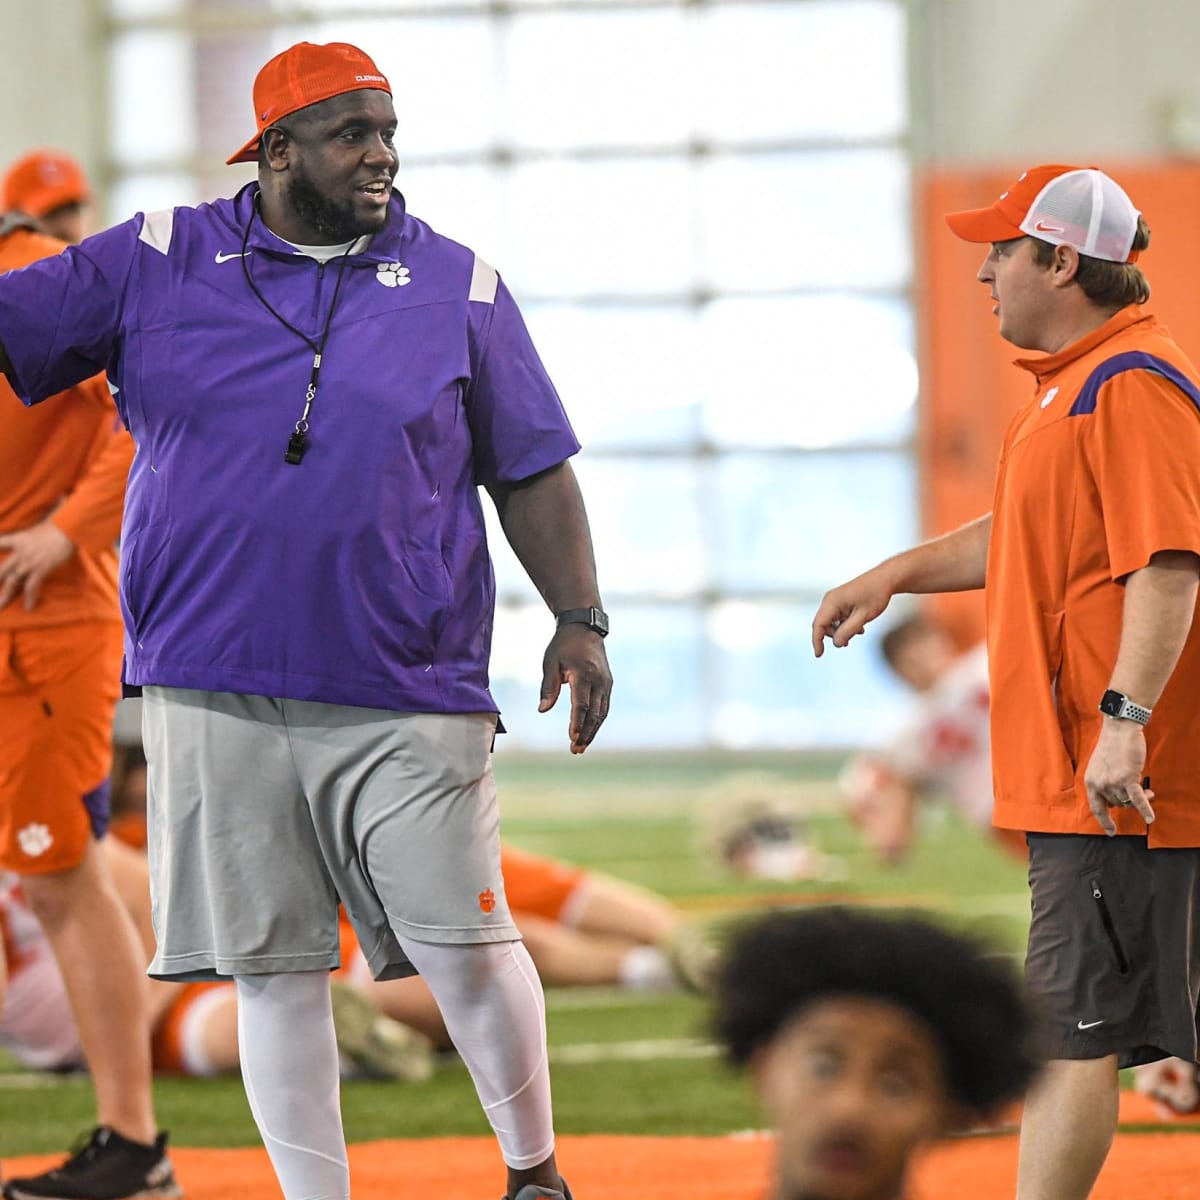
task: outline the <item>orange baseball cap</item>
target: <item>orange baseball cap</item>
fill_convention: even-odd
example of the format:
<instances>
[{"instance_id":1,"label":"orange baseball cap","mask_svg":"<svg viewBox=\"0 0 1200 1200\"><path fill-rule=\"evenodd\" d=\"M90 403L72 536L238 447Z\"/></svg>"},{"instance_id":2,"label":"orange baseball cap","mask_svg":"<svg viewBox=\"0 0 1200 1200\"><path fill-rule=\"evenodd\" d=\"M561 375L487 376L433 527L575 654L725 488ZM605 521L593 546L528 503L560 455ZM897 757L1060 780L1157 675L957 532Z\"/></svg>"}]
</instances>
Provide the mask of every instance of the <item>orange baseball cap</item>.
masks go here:
<instances>
[{"instance_id":1,"label":"orange baseball cap","mask_svg":"<svg viewBox=\"0 0 1200 1200\"><path fill-rule=\"evenodd\" d=\"M258 129L255 135L227 160L228 164L256 161L262 132L282 118L305 107L354 90L378 89L392 94L390 84L368 55L356 47L346 43L317 44L301 42L275 56L259 72L253 85L253 101Z\"/></svg>"},{"instance_id":2,"label":"orange baseball cap","mask_svg":"<svg viewBox=\"0 0 1200 1200\"><path fill-rule=\"evenodd\" d=\"M1141 215L1121 186L1095 167L1048 164L1027 169L990 207L951 213L945 219L954 234L968 242L993 243L1029 236L1054 244L1071 246L1086 256L1122 263L1136 261L1139 252L1131 250Z\"/></svg>"},{"instance_id":3,"label":"orange baseball cap","mask_svg":"<svg viewBox=\"0 0 1200 1200\"><path fill-rule=\"evenodd\" d=\"M0 183L0 203L5 211L20 211L37 219L65 205L90 201L90 191L84 171L73 158L61 152L49 149L39 149L28 153L12 164Z\"/></svg>"}]
</instances>

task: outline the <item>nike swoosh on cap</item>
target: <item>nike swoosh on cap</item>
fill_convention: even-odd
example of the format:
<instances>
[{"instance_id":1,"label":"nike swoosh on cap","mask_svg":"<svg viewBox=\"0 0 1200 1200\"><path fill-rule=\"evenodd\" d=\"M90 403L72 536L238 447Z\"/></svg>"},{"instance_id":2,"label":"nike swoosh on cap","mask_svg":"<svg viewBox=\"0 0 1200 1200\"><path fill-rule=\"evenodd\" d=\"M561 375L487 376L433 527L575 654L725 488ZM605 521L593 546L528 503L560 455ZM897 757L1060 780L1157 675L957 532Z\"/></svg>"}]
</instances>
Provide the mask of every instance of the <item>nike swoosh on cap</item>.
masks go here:
<instances>
[{"instance_id":1,"label":"nike swoosh on cap","mask_svg":"<svg viewBox=\"0 0 1200 1200\"><path fill-rule=\"evenodd\" d=\"M1080 1021L1077 1022L1077 1030L1086 1030L1100 1025L1104 1023L1103 1019L1087 1023Z\"/></svg>"},{"instance_id":2,"label":"nike swoosh on cap","mask_svg":"<svg viewBox=\"0 0 1200 1200\"><path fill-rule=\"evenodd\" d=\"M1064 228L1059 226L1051 225L1040 220L1035 223L1035 230L1042 232L1051 232L1060 233L1064 232Z\"/></svg>"},{"instance_id":3,"label":"nike swoosh on cap","mask_svg":"<svg viewBox=\"0 0 1200 1200\"><path fill-rule=\"evenodd\" d=\"M241 258L253 252L247 251L243 253L239 252L229 253L218 252L215 256L214 261L219 264L235 258Z\"/></svg>"}]
</instances>

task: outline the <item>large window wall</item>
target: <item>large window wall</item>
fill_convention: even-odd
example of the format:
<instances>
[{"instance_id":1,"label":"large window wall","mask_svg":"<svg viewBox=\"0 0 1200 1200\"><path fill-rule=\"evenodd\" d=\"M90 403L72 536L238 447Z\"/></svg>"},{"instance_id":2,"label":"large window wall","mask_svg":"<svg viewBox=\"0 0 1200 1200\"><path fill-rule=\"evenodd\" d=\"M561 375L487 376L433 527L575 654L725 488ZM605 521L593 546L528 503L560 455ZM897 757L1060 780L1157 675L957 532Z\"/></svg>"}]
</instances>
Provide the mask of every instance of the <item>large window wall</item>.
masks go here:
<instances>
[{"instance_id":1,"label":"large window wall","mask_svg":"<svg viewBox=\"0 0 1200 1200\"><path fill-rule=\"evenodd\" d=\"M618 682L604 743L616 747L811 747L859 744L891 724L898 694L869 646L814 660L808 645L811 615L822 590L916 538L917 490L911 451L917 390L912 313L904 3L900 0L458 0L412 4L116 0L111 5L111 216L229 193L254 171L220 164L253 130L249 84L265 59L297 40L354 42L372 54L395 88L401 187L413 212L495 264L515 294L586 449L576 464L591 516L604 595L614 625L608 648ZM561 747L566 712L539 718L534 709L550 619L497 531L492 535L499 594L492 681L514 744Z\"/></svg>"}]
</instances>

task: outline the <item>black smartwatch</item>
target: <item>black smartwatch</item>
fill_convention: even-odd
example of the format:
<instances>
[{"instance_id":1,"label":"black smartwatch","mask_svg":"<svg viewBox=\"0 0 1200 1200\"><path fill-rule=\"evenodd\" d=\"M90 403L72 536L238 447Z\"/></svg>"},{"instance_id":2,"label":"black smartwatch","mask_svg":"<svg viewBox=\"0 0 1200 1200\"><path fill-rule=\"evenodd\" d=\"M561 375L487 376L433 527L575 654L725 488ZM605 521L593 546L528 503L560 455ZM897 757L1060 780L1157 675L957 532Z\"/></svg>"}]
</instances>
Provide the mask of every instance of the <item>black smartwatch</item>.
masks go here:
<instances>
[{"instance_id":1,"label":"black smartwatch","mask_svg":"<svg viewBox=\"0 0 1200 1200\"><path fill-rule=\"evenodd\" d=\"M1112 690L1106 690L1103 695L1098 708L1103 714L1112 718L1130 720L1144 726L1148 723L1151 716L1152 710L1133 702L1123 693Z\"/></svg>"},{"instance_id":2,"label":"black smartwatch","mask_svg":"<svg viewBox=\"0 0 1200 1200\"><path fill-rule=\"evenodd\" d=\"M587 608L571 609L558 613L556 617L556 624L560 629L564 624L578 623L586 625L593 631L603 637L607 637L609 630L609 619L607 614L599 608Z\"/></svg>"}]
</instances>

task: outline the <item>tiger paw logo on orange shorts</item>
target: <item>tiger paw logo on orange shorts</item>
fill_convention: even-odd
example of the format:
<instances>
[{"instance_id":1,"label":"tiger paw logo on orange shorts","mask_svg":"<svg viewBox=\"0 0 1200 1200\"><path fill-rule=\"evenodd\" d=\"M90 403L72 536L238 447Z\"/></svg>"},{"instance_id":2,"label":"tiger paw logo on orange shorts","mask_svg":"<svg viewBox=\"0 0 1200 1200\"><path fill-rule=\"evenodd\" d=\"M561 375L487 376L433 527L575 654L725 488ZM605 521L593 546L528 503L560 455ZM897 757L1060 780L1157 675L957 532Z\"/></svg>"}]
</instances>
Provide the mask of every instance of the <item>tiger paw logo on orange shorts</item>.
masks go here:
<instances>
[{"instance_id":1,"label":"tiger paw logo on orange shorts","mask_svg":"<svg viewBox=\"0 0 1200 1200\"><path fill-rule=\"evenodd\" d=\"M31 823L18 831L17 838L22 851L29 857L38 857L47 851L53 843L54 839L47 825L39 823Z\"/></svg>"},{"instance_id":2,"label":"tiger paw logo on orange shorts","mask_svg":"<svg viewBox=\"0 0 1200 1200\"><path fill-rule=\"evenodd\" d=\"M486 889L478 894L479 906L482 912L490 914L495 910L496 904L495 895L491 889Z\"/></svg>"}]
</instances>

